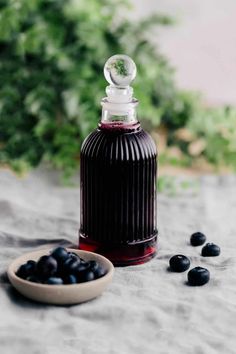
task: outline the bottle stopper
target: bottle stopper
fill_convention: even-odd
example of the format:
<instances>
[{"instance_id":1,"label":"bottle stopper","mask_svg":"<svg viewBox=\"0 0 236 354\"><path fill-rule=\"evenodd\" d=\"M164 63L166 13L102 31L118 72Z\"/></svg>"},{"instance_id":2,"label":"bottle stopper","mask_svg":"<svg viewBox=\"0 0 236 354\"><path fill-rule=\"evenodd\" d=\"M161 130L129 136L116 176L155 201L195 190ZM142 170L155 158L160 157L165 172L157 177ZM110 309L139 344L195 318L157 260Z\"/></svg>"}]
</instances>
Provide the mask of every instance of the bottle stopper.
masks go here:
<instances>
[{"instance_id":1,"label":"bottle stopper","mask_svg":"<svg viewBox=\"0 0 236 354\"><path fill-rule=\"evenodd\" d=\"M135 64L133 60L129 56L125 55L118 54L113 56L109 58L105 64L104 69L104 75L106 79L110 85L106 87L107 98L108 102L119 103L128 103L132 101L133 89L130 85L136 76L137 69Z\"/></svg>"}]
</instances>

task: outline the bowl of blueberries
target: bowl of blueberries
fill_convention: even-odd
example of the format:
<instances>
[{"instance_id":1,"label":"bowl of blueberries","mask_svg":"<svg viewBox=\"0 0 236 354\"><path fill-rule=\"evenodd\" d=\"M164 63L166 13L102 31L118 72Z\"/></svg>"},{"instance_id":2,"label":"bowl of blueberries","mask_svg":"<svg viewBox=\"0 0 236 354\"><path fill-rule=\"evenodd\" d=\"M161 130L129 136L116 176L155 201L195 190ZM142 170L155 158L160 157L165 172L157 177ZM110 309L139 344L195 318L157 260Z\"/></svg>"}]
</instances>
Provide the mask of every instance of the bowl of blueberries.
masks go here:
<instances>
[{"instance_id":1,"label":"bowl of blueberries","mask_svg":"<svg viewBox=\"0 0 236 354\"><path fill-rule=\"evenodd\" d=\"M114 268L111 262L106 258L100 255L91 252L73 249L69 249L62 247L58 247L52 250L40 250L26 254L18 258L11 263L8 269L8 276L11 283L21 294L33 300L45 303L63 305L75 304L88 301L100 295L111 281L114 273Z\"/></svg>"}]
</instances>

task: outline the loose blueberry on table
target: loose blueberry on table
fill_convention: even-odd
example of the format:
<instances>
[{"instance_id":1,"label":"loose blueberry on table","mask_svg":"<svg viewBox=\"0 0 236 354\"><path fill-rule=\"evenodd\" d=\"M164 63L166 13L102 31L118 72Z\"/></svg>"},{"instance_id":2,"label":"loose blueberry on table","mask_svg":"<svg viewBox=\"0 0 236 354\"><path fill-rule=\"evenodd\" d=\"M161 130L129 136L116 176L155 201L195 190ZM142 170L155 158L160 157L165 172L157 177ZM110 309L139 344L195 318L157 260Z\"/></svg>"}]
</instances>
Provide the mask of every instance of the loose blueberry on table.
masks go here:
<instances>
[{"instance_id":1,"label":"loose blueberry on table","mask_svg":"<svg viewBox=\"0 0 236 354\"><path fill-rule=\"evenodd\" d=\"M212 257L219 256L220 254L220 247L217 245L213 243L207 243L202 249L202 256L207 257Z\"/></svg>"},{"instance_id":2,"label":"loose blueberry on table","mask_svg":"<svg viewBox=\"0 0 236 354\"><path fill-rule=\"evenodd\" d=\"M205 243L206 241L206 237L203 233L199 232L196 232L192 234L190 238L190 242L192 246L199 246Z\"/></svg>"},{"instance_id":3,"label":"loose blueberry on table","mask_svg":"<svg viewBox=\"0 0 236 354\"><path fill-rule=\"evenodd\" d=\"M199 266L192 269L188 272L188 281L189 285L194 286L200 286L206 284L210 279L210 273L206 268L200 267Z\"/></svg>"},{"instance_id":4,"label":"loose blueberry on table","mask_svg":"<svg viewBox=\"0 0 236 354\"><path fill-rule=\"evenodd\" d=\"M73 284L85 282L97 279L107 274L105 270L96 260L86 261L80 257L76 253L68 252L64 247L57 247L48 255L43 255L37 262L30 260L26 263L20 266L16 273L16 275L23 279L36 283L40 283L54 285L69 284Z\"/></svg>"},{"instance_id":5,"label":"loose blueberry on table","mask_svg":"<svg viewBox=\"0 0 236 354\"><path fill-rule=\"evenodd\" d=\"M172 257L171 257L169 261L169 265L171 270L174 272L183 272L187 270L190 266L190 262L189 258L183 255L176 255Z\"/></svg>"}]
</instances>

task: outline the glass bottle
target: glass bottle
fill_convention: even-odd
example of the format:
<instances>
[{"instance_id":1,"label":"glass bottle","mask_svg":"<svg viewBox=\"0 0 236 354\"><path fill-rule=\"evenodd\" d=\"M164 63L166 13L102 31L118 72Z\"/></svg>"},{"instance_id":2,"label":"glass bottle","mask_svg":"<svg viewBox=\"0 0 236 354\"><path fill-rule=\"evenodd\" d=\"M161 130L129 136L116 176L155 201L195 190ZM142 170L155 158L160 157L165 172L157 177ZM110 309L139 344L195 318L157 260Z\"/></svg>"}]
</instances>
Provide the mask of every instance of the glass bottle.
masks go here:
<instances>
[{"instance_id":1,"label":"glass bottle","mask_svg":"<svg viewBox=\"0 0 236 354\"><path fill-rule=\"evenodd\" d=\"M157 240L156 209L157 155L155 143L148 133L142 129L136 115L137 99L133 98L133 90L130 84L136 76L136 66L132 59L125 55L115 55L108 59L104 67L104 75L109 84L106 89L107 96L102 101L102 117L97 129L88 136L82 144L81 153L80 181L81 185L79 248L103 254L115 264L120 266L140 264L149 260L156 254Z\"/></svg>"}]
</instances>

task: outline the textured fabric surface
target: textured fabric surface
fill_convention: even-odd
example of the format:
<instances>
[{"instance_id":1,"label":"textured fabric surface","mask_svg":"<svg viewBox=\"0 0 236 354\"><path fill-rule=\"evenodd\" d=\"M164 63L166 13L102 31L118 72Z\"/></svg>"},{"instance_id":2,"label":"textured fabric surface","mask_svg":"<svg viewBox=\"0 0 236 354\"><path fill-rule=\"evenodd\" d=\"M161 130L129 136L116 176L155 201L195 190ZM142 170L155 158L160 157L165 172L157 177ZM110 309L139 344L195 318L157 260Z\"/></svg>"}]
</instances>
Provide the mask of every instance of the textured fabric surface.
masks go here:
<instances>
[{"instance_id":1,"label":"textured fabric surface","mask_svg":"<svg viewBox=\"0 0 236 354\"><path fill-rule=\"evenodd\" d=\"M64 307L39 304L30 301L21 296L11 287L6 278L5 271L9 263L16 257L24 253L50 245L76 243L79 220L79 187L69 188L60 187L55 176L36 171L24 179L18 179L8 171L0 171L0 268L1 272L0 297L0 354L62 354L78 353L85 354L113 354L152 353L167 354L178 353L195 354L236 353L236 253L236 180L235 176L221 177L201 177L198 193L194 194L185 192L172 197L160 194L158 198L158 219L160 239L160 247L157 257L145 265L116 269L113 282L102 296L92 301L80 305ZM187 273L173 274L167 270L169 257L179 252L191 257L192 267L199 265L209 268L211 275L210 283L202 287L190 287L186 285ZM190 233L200 230L205 232L209 240L221 246L222 254L215 258L204 258L200 256L201 247L191 247L188 242Z\"/></svg>"}]
</instances>

